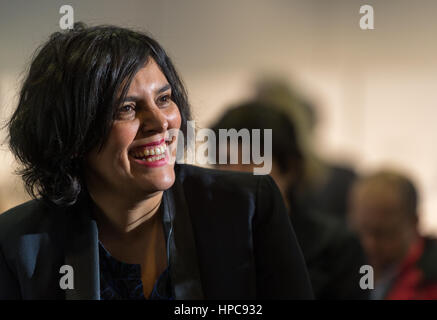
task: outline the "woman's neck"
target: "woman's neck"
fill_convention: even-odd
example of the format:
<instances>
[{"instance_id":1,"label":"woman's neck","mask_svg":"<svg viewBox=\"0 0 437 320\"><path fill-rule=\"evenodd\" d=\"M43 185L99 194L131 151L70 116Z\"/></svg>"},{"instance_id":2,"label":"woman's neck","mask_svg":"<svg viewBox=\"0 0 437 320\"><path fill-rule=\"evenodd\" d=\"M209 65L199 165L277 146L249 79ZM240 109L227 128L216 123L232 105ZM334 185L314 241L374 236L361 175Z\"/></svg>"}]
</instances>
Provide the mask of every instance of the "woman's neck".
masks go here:
<instances>
[{"instance_id":1,"label":"woman's neck","mask_svg":"<svg viewBox=\"0 0 437 320\"><path fill-rule=\"evenodd\" d=\"M163 192L159 192L145 199L128 206L124 200L123 203L106 202L98 198L93 198L96 204L94 212L99 231L99 239L112 256L118 260L126 263L146 265L153 269L158 264L161 266L158 271L162 272L166 265L165 242L162 220L163 211L160 209L162 200Z\"/></svg>"},{"instance_id":2,"label":"woman's neck","mask_svg":"<svg viewBox=\"0 0 437 320\"><path fill-rule=\"evenodd\" d=\"M113 198L109 199L106 195L99 196L91 193L91 197L95 204L94 214L99 228L99 233L107 234L111 234L111 237L116 237L121 239L135 238L136 235L142 233L147 226L152 223L159 209L162 200L163 192L161 191L154 194L150 195L145 199L140 200L128 199L124 197L119 199Z\"/></svg>"}]
</instances>

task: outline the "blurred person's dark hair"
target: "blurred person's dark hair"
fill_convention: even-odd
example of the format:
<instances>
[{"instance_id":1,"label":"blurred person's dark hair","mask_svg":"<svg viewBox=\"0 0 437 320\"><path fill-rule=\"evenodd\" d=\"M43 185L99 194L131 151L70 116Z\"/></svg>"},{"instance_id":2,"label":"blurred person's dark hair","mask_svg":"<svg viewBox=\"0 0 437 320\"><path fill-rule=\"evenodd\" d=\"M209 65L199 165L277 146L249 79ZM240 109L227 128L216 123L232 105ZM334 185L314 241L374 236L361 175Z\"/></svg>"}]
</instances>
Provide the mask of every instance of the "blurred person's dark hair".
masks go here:
<instances>
[{"instance_id":1,"label":"blurred person's dark hair","mask_svg":"<svg viewBox=\"0 0 437 320\"><path fill-rule=\"evenodd\" d=\"M296 135L295 125L290 121L286 114L274 106L258 101L254 100L248 101L232 107L216 122L212 128L218 135L219 128L233 128L237 130L246 129L251 130L256 129L260 129L262 138L265 129L272 129L272 156L278 164L282 172L288 171L291 165L297 167L297 171L300 171L303 161L303 156ZM263 150L264 138L261 141L261 149Z\"/></svg>"},{"instance_id":2,"label":"blurred person's dark hair","mask_svg":"<svg viewBox=\"0 0 437 320\"><path fill-rule=\"evenodd\" d=\"M345 221L347 206L347 197L350 189L357 176L354 169L349 164L343 163L333 163L322 158L315 149L315 132L320 116L320 111L314 103L297 89L298 86L291 84L285 79L278 76L274 76L264 75L255 81L254 89L256 99L265 103L275 105L287 115L296 125L296 135L305 159L303 167L300 195L301 200L312 204L311 206L321 212L332 215L341 221Z\"/></svg>"},{"instance_id":3,"label":"blurred person's dark hair","mask_svg":"<svg viewBox=\"0 0 437 320\"><path fill-rule=\"evenodd\" d=\"M114 26L87 27L82 23L76 23L71 31L53 33L50 38L35 54L20 92L18 105L8 125L10 141L10 149L23 166L19 171L25 183L27 191L34 197L39 196L58 205L70 205L74 203L83 185L81 177L81 163L85 154L96 146L102 146L112 124L115 110L123 99L136 72L146 64L149 59L154 59L169 82L172 90L172 98L178 107L182 118L181 130L186 134L186 123L190 116L190 109L185 89L171 61L164 50L156 41L146 34Z\"/></svg>"},{"instance_id":4,"label":"blurred person's dark hair","mask_svg":"<svg viewBox=\"0 0 437 320\"><path fill-rule=\"evenodd\" d=\"M264 102L266 104L273 105L289 117L294 124L296 129L296 135L302 150L307 154L308 150L312 145L312 137L313 131L316 126L318 119L317 111L312 103L302 95L286 80L277 76L272 76L264 75L256 80L254 85L255 93L255 100Z\"/></svg>"}]
</instances>

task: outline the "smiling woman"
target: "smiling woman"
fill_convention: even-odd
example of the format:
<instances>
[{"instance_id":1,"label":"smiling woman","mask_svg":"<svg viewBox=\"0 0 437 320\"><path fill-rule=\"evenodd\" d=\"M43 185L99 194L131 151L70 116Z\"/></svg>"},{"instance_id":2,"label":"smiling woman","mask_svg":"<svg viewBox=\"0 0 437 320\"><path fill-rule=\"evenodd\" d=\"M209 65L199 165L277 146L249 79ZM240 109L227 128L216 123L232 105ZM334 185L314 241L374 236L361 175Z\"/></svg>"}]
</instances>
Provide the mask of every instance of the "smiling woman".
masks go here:
<instances>
[{"instance_id":1,"label":"smiling woman","mask_svg":"<svg viewBox=\"0 0 437 320\"><path fill-rule=\"evenodd\" d=\"M10 147L22 166L20 172L33 199L0 215L0 299L246 299L250 298L305 299L313 297L302 256L278 189L270 177L218 171L173 163L178 143L177 137L170 138L170 131L179 129L186 134L190 111L184 87L172 63L160 45L146 34L114 26L87 27L77 23L72 31L53 34L35 55L22 88L18 105L9 123ZM75 276L64 278L59 270L70 270ZM63 283L70 278L73 283Z\"/></svg>"}]
</instances>

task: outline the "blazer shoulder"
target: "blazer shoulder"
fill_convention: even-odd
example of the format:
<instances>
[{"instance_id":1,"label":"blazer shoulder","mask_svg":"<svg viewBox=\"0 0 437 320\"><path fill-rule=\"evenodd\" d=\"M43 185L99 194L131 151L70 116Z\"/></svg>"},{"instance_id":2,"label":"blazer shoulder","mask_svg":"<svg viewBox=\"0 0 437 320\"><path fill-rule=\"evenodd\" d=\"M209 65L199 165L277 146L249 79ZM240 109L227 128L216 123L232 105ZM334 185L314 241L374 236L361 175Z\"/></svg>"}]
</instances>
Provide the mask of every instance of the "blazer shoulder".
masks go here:
<instances>
[{"instance_id":1,"label":"blazer shoulder","mask_svg":"<svg viewBox=\"0 0 437 320\"><path fill-rule=\"evenodd\" d=\"M244 172L240 172L207 168L184 164L182 165L178 165L177 172L177 177L183 185L195 185L200 188L226 189L228 191L243 191L243 190L255 192L259 186L261 180L270 178L268 176L258 175L253 175L252 173Z\"/></svg>"},{"instance_id":2,"label":"blazer shoulder","mask_svg":"<svg viewBox=\"0 0 437 320\"><path fill-rule=\"evenodd\" d=\"M27 233L38 232L44 231L45 227L52 221L51 217L55 214L54 209L41 200L37 199L34 199L21 204L6 211L0 215L0 241L11 236Z\"/></svg>"},{"instance_id":3,"label":"blazer shoulder","mask_svg":"<svg viewBox=\"0 0 437 320\"><path fill-rule=\"evenodd\" d=\"M282 198L279 190L272 178L268 175L254 175L249 172L240 172L205 168L188 165L184 165L178 168L177 177L184 191L187 201L196 207L203 205L211 212L211 207L220 208L222 210L235 210L236 207L245 208L248 210L239 210L250 214L251 210L256 209L257 214L253 215L262 217L268 215L272 207L283 204Z\"/></svg>"}]
</instances>

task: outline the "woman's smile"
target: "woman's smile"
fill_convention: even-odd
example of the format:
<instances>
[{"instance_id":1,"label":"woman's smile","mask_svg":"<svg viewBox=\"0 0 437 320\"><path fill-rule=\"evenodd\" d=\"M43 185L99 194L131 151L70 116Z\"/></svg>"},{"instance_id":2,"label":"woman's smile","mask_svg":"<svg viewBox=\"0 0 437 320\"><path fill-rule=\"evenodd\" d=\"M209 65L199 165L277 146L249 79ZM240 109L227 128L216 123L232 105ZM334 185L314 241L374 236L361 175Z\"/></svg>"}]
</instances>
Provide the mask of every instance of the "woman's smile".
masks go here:
<instances>
[{"instance_id":1,"label":"woman's smile","mask_svg":"<svg viewBox=\"0 0 437 320\"><path fill-rule=\"evenodd\" d=\"M129 156L130 160L137 164L151 168L164 166L169 162L171 154L175 139L167 141L165 139L161 139L156 141L141 145L137 147L132 148L129 152Z\"/></svg>"}]
</instances>

